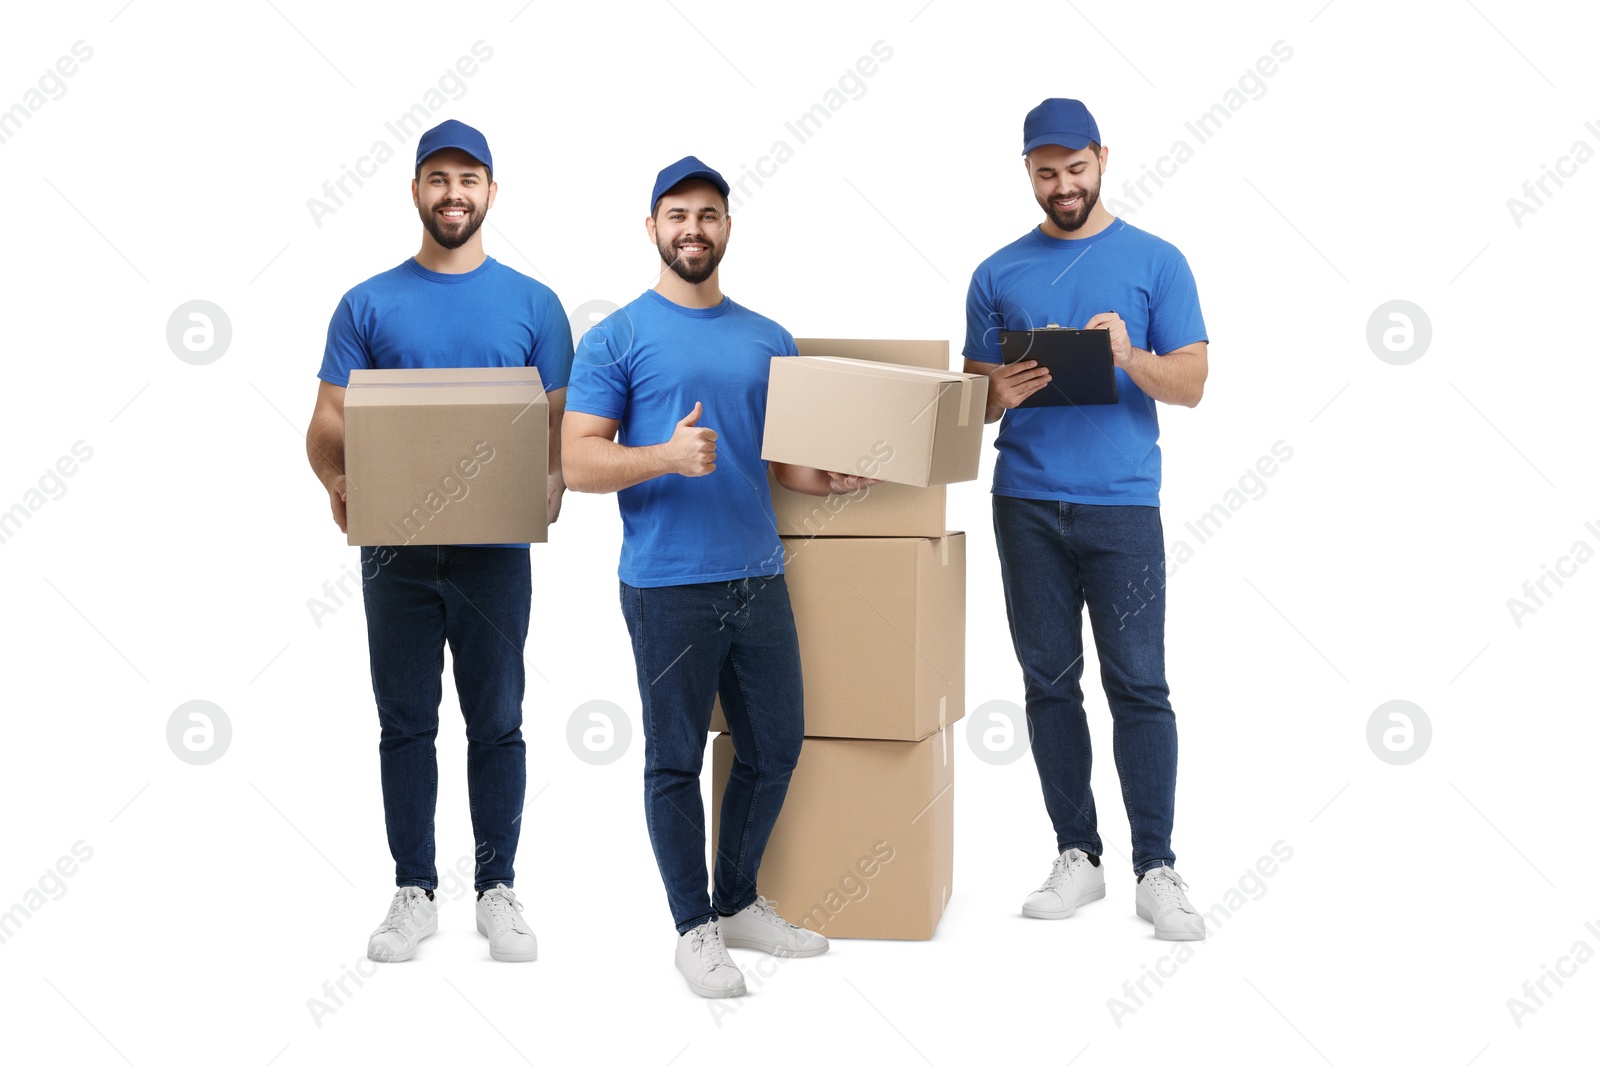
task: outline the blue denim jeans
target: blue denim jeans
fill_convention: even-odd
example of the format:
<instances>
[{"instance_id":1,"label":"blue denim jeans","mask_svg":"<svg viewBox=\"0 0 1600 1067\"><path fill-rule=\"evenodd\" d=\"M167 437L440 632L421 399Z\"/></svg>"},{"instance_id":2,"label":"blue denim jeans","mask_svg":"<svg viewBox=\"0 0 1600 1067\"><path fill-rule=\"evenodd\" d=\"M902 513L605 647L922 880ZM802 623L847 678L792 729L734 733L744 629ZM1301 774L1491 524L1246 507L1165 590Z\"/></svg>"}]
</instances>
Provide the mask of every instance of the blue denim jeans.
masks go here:
<instances>
[{"instance_id":1,"label":"blue denim jeans","mask_svg":"<svg viewBox=\"0 0 1600 1067\"><path fill-rule=\"evenodd\" d=\"M381 729L379 755L388 843L396 865L396 885L436 889L434 821L438 778L435 749L445 644L450 646L456 687L466 726L468 792L476 855L475 887L480 891L501 883L512 886L526 782L525 745L521 731L525 673L523 651L529 627L531 594L529 549L461 546L362 547L361 560L372 679Z\"/></svg>"},{"instance_id":2,"label":"blue denim jeans","mask_svg":"<svg viewBox=\"0 0 1600 1067\"><path fill-rule=\"evenodd\" d=\"M760 860L783 803L803 737L803 700L799 646L785 580L780 576L643 589L619 582L622 609L632 640L642 704L645 745L644 795L648 831L678 933L684 933L717 915L732 915L754 902ZM715 695L720 695L735 755L721 808L712 897L707 894L706 836L700 777Z\"/></svg>"},{"instance_id":3,"label":"blue denim jeans","mask_svg":"<svg viewBox=\"0 0 1600 1067\"><path fill-rule=\"evenodd\" d=\"M1073 847L1097 856L1103 852L1091 787L1091 742L1080 683L1083 671L1082 610L1087 603L1104 688L1113 720L1113 752L1132 838L1132 862L1136 875L1161 864L1175 865L1171 847L1177 763L1177 729L1169 698L1164 665L1165 551L1158 507L1099 505L993 496L995 530L1011 634L1026 683L1026 711L1033 754L1060 852Z\"/></svg>"}]
</instances>

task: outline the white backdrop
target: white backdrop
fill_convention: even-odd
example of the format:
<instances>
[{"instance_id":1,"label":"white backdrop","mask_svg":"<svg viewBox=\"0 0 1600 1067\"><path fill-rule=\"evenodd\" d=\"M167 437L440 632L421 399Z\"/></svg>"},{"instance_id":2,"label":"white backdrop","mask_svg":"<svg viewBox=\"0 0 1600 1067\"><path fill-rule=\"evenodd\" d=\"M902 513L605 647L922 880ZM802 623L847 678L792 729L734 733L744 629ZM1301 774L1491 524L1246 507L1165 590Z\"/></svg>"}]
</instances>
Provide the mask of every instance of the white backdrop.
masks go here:
<instances>
[{"instance_id":1,"label":"white backdrop","mask_svg":"<svg viewBox=\"0 0 1600 1067\"><path fill-rule=\"evenodd\" d=\"M1118 1063L1163 1051L1273 1064L1530 1063L1579 1047L1600 980L1592 827L1596 702L1578 667L1595 634L1600 512L1581 426L1596 384L1590 323L1600 139L1593 14L1552 2L971 4L945 0L762 7L708 0L579 6L506 0L471 5L98 2L7 12L0 151L11 180L5 268L8 415L0 467L9 703L0 940L7 1059L95 1064L430 1062ZM1211 340L1212 374L1198 409L1162 409L1167 534L1193 551L1171 570L1168 650L1182 753L1175 849L1197 906L1228 905L1231 918L1182 958L1137 918L1107 710L1088 667L1109 897L1061 924L1019 917L1054 853L1032 760L985 762L959 723L955 895L932 943L839 942L822 958L748 970L752 996L715 1005L692 996L671 966L672 928L642 822L637 690L614 584L620 528L614 499L571 494L549 544L536 547L527 721L529 788L517 884L542 951L528 967L489 962L464 884L447 881L441 931L412 962L324 992L355 966L390 894L361 606L323 593L354 565L302 454L326 323L343 291L415 252L420 230L407 190L414 142L385 126L416 105L487 132L501 190L485 229L489 254L552 285L566 307L635 297L655 269L641 220L656 169L691 151L734 178L759 164L770 174L738 202L724 290L803 336L946 337L959 352L966 282L979 260L1039 220L1018 154L1023 113L1050 94L1085 98L1111 151L1104 192L1115 212L1178 245L1194 267ZM968 707L1023 698L998 582L987 491L994 451L979 478L950 492L950 526L969 531ZM440 868L471 855L459 710L448 691L441 723ZM593 699L620 705L634 735L614 763L583 762L566 740L572 712ZM175 756L167 723L190 700L213 702L232 728L200 766ZM214 303L231 330L194 364L168 345L168 318L194 299ZM838 105L803 144L785 127L817 103ZM1202 545L1184 527L1219 502L1230 518ZM1279 442L1293 453L1268 479L1247 475ZM1292 855L1263 879L1254 866L1278 844ZM1414 704L1404 721L1372 718L1392 699ZM1189 127L1220 104L1208 137Z\"/></svg>"}]
</instances>

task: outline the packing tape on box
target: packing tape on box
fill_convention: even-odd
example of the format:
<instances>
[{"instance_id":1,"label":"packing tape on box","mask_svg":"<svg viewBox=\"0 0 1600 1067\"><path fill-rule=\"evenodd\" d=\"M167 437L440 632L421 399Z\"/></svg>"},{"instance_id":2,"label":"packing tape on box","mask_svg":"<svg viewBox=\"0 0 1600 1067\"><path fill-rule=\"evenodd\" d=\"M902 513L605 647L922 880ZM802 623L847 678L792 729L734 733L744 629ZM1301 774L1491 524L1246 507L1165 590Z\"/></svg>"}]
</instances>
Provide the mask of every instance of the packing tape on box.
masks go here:
<instances>
[{"instance_id":1,"label":"packing tape on box","mask_svg":"<svg viewBox=\"0 0 1600 1067\"><path fill-rule=\"evenodd\" d=\"M968 425L969 421L968 413L969 409L973 382L972 378L963 378L961 382L961 391L959 401L958 419L957 423L958 427L964 427Z\"/></svg>"},{"instance_id":2,"label":"packing tape on box","mask_svg":"<svg viewBox=\"0 0 1600 1067\"><path fill-rule=\"evenodd\" d=\"M528 387L538 387L538 383L524 379L520 380L445 381L413 381L409 382L387 381L370 381L350 382L347 388L396 388L419 387L428 388L451 387L515 386Z\"/></svg>"},{"instance_id":3,"label":"packing tape on box","mask_svg":"<svg viewBox=\"0 0 1600 1067\"><path fill-rule=\"evenodd\" d=\"M949 732L946 728L947 722L947 697L942 695L939 699L939 727L941 735L942 763L945 767L949 765Z\"/></svg>"}]
</instances>

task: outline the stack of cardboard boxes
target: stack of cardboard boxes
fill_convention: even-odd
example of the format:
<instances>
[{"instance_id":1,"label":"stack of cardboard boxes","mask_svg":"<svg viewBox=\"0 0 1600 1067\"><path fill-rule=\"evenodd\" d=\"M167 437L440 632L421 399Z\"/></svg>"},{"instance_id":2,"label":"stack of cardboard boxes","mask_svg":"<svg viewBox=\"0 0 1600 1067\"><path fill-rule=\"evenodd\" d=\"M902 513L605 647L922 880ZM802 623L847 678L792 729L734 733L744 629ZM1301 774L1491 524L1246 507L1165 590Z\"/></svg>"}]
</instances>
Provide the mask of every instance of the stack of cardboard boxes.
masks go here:
<instances>
[{"instance_id":1,"label":"stack of cardboard boxes","mask_svg":"<svg viewBox=\"0 0 1600 1067\"><path fill-rule=\"evenodd\" d=\"M948 372L948 342L799 340L801 358L774 359L763 458L889 480L850 494L816 497L785 491L769 475L802 657L806 740L758 876L758 888L790 920L831 937L931 939L951 892L953 852L953 722L964 714L965 536L945 529L945 484L977 477L986 384L981 377ZM713 819L717 819L734 752L719 705L713 716Z\"/></svg>"},{"instance_id":2,"label":"stack of cardboard boxes","mask_svg":"<svg viewBox=\"0 0 1600 1067\"><path fill-rule=\"evenodd\" d=\"M945 530L945 484L977 477L986 390L982 377L948 371L947 342L800 340L800 358L774 358L762 458L883 479L877 486L824 498L791 493L770 480L803 662L806 741L759 873L758 887L787 918L831 937L930 939L950 897L953 853L952 723L964 714L965 536ZM543 484L548 444L548 401L532 367L353 372L345 403L349 543L364 545L542 542L546 537L544 497L525 488ZM734 755L719 705L712 721L714 821Z\"/></svg>"}]
</instances>

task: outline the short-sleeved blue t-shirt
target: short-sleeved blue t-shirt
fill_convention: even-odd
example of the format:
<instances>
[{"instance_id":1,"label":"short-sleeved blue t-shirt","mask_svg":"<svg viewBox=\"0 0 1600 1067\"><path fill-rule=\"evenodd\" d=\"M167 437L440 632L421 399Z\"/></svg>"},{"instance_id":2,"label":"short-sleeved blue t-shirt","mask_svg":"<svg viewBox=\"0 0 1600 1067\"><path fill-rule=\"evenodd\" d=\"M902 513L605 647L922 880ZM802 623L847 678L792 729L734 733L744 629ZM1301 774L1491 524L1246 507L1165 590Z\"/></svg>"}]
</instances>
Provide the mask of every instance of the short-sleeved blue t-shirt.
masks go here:
<instances>
[{"instance_id":1,"label":"short-sleeved blue t-shirt","mask_svg":"<svg viewBox=\"0 0 1600 1067\"><path fill-rule=\"evenodd\" d=\"M573 358L571 326L552 289L491 258L470 272L451 275L427 270L413 258L352 288L342 298L331 319L319 379L346 388L353 369L404 369L446 367L536 367L546 392L566 387ZM526 543L486 547L529 547Z\"/></svg>"},{"instance_id":2,"label":"short-sleeved blue t-shirt","mask_svg":"<svg viewBox=\"0 0 1600 1067\"><path fill-rule=\"evenodd\" d=\"M783 554L761 452L771 358L798 355L792 335L778 324L729 300L710 308L686 308L649 289L587 331L579 340L565 408L619 421L618 443L632 447L660 444L671 438L677 425L700 401L703 410L696 424L716 431L716 470L700 478L668 473L619 491L618 498L624 529L618 576L628 586L657 587L783 574Z\"/></svg>"},{"instance_id":3,"label":"short-sleeved blue t-shirt","mask_svg":"<svg viewBox=\"0 0 1600 1067\"><path fill-rule=\"evenodd\" d=\"M1094 315L1113 310L1124 320L1132 346L1160 355L1207 339L1195 281L1185 257L1172 245L1118 218L1101 233L1082 239L1053 239L1036 228L986 259L974 272L968 292L965 358L1000 364L999 331L1041 328L1049 324L1082 329ZM1161 474L1156 402L1117 367L1118 404L1107 405L1016 408L1005 411L996 442L998 455L992 492L998 495L1093 504L1158 506Z\"/></svg>"}]
</instances>

